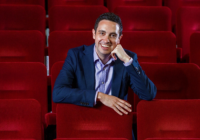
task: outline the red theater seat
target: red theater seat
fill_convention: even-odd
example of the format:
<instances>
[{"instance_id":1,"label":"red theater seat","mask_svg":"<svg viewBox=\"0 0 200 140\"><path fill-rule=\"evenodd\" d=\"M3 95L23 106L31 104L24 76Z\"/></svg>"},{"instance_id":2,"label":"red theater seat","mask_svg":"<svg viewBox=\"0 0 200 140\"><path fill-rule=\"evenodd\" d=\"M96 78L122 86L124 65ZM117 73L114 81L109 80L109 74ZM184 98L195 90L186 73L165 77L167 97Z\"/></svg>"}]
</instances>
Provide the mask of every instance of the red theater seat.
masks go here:
<instances>
[{"instance_id":1,"label":"red theater seat","mask_svg":"<svg viewBox=\"0 0 200 140\"><path fill-rule=\"evenodd\" d=\"M0 5L0 30L36 30L40 31L45 37L45 11L43 7L34 5L35 6L25 5Z\"/></svg>"},{"instance_id":2,"label":"red theater seat","mask_svg":"<svg viewBox=\"0 0 200 140\"><path fill-rule=\"evenodd\" d=\"M106 0L107 4L107 6L110 12L114 12L115 8L121 6L162 6L162 0Z\"/></svg>"},{"instance_id":3,"label":"red theater seat","mask_svg":"<svg viewBox=\"0 0 200 140\"><path fill-rule=\"evenodd\" d=\"M53 6L64 5L102 5L103 7L104 3L104 0L48 0L48 9L50 10Z\"/></svg>"},{"instance_id":4,"label":"red theater seat","mask_svg":"<svg viewBox=\"0 0 200 140\"><path fill-rule=\"evenodd\" d=\"M125 138L129 140L132 140L132 114L125 115L121 116L116 113L115 111L108 107L103 105L99 105L93 108L88 107L84 107L71 104L58 104L57 107L57 115L56 119L57 123L56 130L57 128L57 138Z\"/></svg>"},{"instance_id":5,"label":"red theater seat","mask_svg":"<svg viewBox=\"0 0 200 140\"><path fill-rule=\"evenodd\" d=\"M190 61L188 62L193 63L194 63L198 65L200 68L200 32L196 33L193 33L190 38L190 59L189 59Z\"/></svg>"},{"instance_id":6,"label":"red theater seat","mask_svg":"<svg viewBox=\"0 0 200 140\"><path fill-rule=\"evenodd\" d=\"M171 12L169 8L165 7L151 6L147 7L143 6L137 6L133 7L129 6L120 6L115 9L114 12L116 14L121 18L123 25L124 32L125 31L171 31Z\"/></svg>"},{"instance_id":7,"label":"red theater seat","mask_svg":"<svg viewBox=\"0 0 200 140\"><path fill-rule=\"evenodd\" d=\"M56 31L91 31L94 27L95 22L98 17L102 14L106 12L108 12L108 10L106 7L102 6L55 6L50 10L49 15L49 22L50 32L58 30Z\"/></svg>"},{"instance_id":8,"label":"red theater seat","mask_svg":"<svg viewBox=\"0 0 200 140\"><path fill-rule=\"evenodd\" d=\"M198 66L194 64L185 63L187 64L181 63L168 64L166 63L159 64L151 63L140 63L142 67L146 74L156 86L157 88L157 94L155 99L200 99L200 89L199 85L200 79L200 70ZM132 108L136 108L137 104L139 101L137 95L134 95L134 107Z\"/></svg>"},{"instance_id":9,"label":"red theater seat","mask_svg":"<svg viewBox=\"0 0 200 140\"><path fill-rule=\"evenodd\" d=\"M138 57L138 61L141 62L146 62L165 63L175 63L177 62L176 53L176 38L174 34L172 32L168 31L153 31L155 32L147 31L124 31L123 33L123 37L120 42L122 44L123 48L130 50L136 53Z\"/></svg>"},{"instance_id":10,"label":"red theater seat","mask_svg":"<svg viewBox=\"0 0 200 140\"><path fill-rule=\"evenodd\" d=\"M58 138L54 140L129 140L125 138L98 138L94 137L96 138ZM1 139L0 138L0 140L1 140Z\"/></svg>"},{"instance_id":11,"label":"red theater seat","mask_svg":"<svg viewBox=\"0 0 200 140\"><path fill-rule=\"evenodd\" d=\"M3 140L43 140L42 136L43 136L42 126L41 117L41 106L39 102L33 99L20 100L10 99L0 99L0 139Z\"/></svg>"},{"instance_id":12,"label":"red theater seat","mask_svg":"<svg viewBox=\"0 0 200 140\"><path fill-rule=\"evenodd\" d=\"M43 63L33 62L0 62L0 71L1 69L0 76L0 99L36 99L40 104L42 108L42 120L44 124L44 116L46 112L47 114L47 83L46 68Z\"/></svg>"},{"instance_id":13,"label":"red theater seat","mask_svg":"<svg viewBox=\"0 0 200 140\"><path fill-rule=\"evenodd\" d=\"M188 140L192 139L193 140L197 138L198 140L200 137L200 109L199 111L200 104L200 100L196 100L192 99L194 100L166 100L146 101L142 101L138 104L137 109L137 116L138 114L137 121L137 140L142 140L154 138L155 139L159 138L160 139L164 138L165 139L173 139L171 140L177 139L182 140L186 139Z\"/></svg>"},{"instance_id":14,"label":"red theater seat","mask_svg":"<svg viewBox=\"0 0 200 140\"><path fill-rule=\"evenodd\" d=\"M44 9L45 7L45 0L0 0L0 4L13 5L39 5L43 7Z\"/></svg>"},{"instance_id":15,"label":"red theater seat","mask_svg":"<svg viewBox=\"0 0 200 140\"><path fill-rule=\"evenodd\" d=\"M170 8L172 12L172 30L175 31L176 22L177 16L177 12L180 7L185 6L200 6L200 0L163 0L164 4L164 6L166 6Z\"/></svg>"},{"instance_id":16,"label":"red theater seat","mask_svg":"<svg viewBox=\"0 0 200 140\"><path fill-rule=\"evenodd\" d=\"M40 31L4 31L6 30L2 31L1 29L0 34L0 62L39 62L44 63L44 50L45 46L44 41L44 37Z\"/></svg>"},{"instance_id":17,"label":"red theater seat","mask_svg":"<svg viewBox=\"0 0 200 140\"><path fill-rule=\"evenodd\" d=\"M179 48L182 48L182 55L184 58L182 59L186 59L187 62L188 60L188 59L190 51L190 37L195 31L199 31L200 23L200 8L198 7L183 7L179 9L177 16L177 44Z\"/></svg>"}]
</instances>

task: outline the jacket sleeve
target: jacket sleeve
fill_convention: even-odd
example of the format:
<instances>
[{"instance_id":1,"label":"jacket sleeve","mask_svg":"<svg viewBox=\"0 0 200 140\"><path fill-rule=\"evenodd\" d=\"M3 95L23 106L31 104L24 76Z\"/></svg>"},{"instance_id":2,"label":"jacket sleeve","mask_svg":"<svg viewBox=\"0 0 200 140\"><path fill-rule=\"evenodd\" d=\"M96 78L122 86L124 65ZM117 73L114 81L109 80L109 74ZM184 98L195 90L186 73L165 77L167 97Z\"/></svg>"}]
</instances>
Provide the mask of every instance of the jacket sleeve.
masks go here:
<instances>
[{"instance_id":1,"label":"jacket sleeve","mask_svg":"<svg viewBox=\"0 0 200 140\"><path fill-rule=\"evenodd\" d=\"M85 89L85 90L77 88L76 85L76 81L77 81L76 77L76 73L77 57L73 50L69 50L68 53L67 57L61 70L56 80L54 85L52 98L55 103L69 103L78 105L82 106L86 106L93 107L94 105L95 93L97 92L94 90L89 90Z\"/></svg>"},{"instance_id":2,"label":"jacket sleeve","mask_svg":"<svg viewBox=\"0 0 200 140\"><path fill-rule=\"evenodd\" d=\"M133 59L133 60L132 64L126 67L126 71L128 72L130 79L130 85L133 91L137 94L140 99L147 100L151 100L155 98L157 91L157 89L153 82L147 77L145 73L142 69L137 59L137 55L135 54L133 55L131 55Z\"/></svg>"}]
</instances>

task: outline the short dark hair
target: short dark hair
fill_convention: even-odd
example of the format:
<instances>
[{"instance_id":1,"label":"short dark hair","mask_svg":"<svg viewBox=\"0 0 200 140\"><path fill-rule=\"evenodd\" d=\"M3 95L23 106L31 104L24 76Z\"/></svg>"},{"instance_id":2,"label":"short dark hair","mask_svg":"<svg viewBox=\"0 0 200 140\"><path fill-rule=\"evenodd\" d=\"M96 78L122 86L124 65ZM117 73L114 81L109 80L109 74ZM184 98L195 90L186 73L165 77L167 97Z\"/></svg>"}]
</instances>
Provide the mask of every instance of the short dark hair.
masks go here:
<instances>
[{"instance_id":1,"label":"short dark hair","mask_svg":"<svg viewBox=\"0 0 200 140\"><path fill-rule=\"evenodd\" d=\"M120 17L113 13L109 12L107 13L105 13L99 16L96 21L94 27L95 32L96 32L98 25L101 20L107 20L115 22L119 25L120 29L120 31L119 35L121 36L123 28L122 23Z\"/></svg>"}]
</instances>

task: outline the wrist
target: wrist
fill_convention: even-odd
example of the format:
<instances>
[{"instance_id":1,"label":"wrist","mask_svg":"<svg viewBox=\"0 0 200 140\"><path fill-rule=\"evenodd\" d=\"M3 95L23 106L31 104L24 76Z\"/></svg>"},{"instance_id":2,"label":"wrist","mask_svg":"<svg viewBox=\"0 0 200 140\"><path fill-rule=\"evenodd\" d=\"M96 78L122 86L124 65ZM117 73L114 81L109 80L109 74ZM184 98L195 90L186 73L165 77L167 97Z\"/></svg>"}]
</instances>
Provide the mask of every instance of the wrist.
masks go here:
<instances>
[{"instance_id":1,"label":"wrist","mask_svg":"<svg viewBox=\"0 0 200 140\"><path fill-rule=\"evenodd\" d=\"M130 61L131 57L127 55L124 60L124 63L126 63Z\"/></svg>"}]
</instances>

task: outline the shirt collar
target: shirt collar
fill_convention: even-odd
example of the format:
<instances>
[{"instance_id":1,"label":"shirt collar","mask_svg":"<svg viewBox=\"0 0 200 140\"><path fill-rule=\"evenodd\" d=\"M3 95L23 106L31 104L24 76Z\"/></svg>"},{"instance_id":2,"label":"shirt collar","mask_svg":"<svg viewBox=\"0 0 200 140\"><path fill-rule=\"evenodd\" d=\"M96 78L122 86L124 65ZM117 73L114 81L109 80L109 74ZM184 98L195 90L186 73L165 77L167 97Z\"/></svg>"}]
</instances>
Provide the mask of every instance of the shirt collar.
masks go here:
<instances>
[{"instance_id":1,"label":"shirt collar","mask_svg":"<svg viewBox=\"0 0 200 140\"><path fill-rule=\"evenodd\" d=\"M94 47L93 52L94 60L95 64L98 60L99 61L101 62L101 61L97 54L95 48L95 44ZM116 60L114 58L110 58L108 62L105 64L109 64L108 65L112 63L112 62Z\"/></svg>"}]
</instances>

